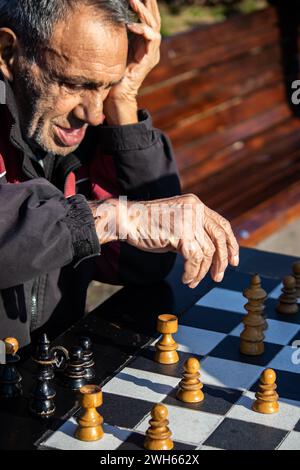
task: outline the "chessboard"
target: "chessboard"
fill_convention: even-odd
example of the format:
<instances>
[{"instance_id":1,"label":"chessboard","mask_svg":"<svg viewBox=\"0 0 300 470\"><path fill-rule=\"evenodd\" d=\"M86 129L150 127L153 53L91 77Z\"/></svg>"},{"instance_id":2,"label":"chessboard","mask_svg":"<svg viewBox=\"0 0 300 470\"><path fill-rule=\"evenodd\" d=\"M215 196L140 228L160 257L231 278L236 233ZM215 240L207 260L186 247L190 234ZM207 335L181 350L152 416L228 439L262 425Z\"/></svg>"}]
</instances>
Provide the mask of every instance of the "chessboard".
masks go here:
<instances>
[{"instance_id":1,"label":"chessboard","mask_svg":"<svg viewBox=\"0 0 300 470\"><path fill-rule=\"evenodd\" d=\"M259 356L249 356L239 353L239 347L246 300L241 292L250 285L251 274L229 270L221 284L215 285L180 316L178 332L174 337L178 344L179 362L171 365L163 365L154 361L154 348L157 338L151 340L102 386L103 394L103 405L99 410L104 419L104 436L100 441L87 443L73 437L77 425L76 420L78 409L74 409L74 414L55 431L48 431L36 444L40 449L81 450L142 450L145 438L145 433L149 425L150 411L155 404L161 403L167 406L169 423L175 450L222 450L277 450L300 449L300 348L300 313L286 315L277 313L276 308L282 287L278 279L261 275L262 286L268 294L265 306L268 328L265 332L265 352ZM204 400L198 404L183 403L176 398L176 391L182 376L184 362L190 357L196 357L201 363L201 380L203 384ZM275 369L277 377L276 383L279 396L279 412L274 414L261 414L251 410L261 373L266 368Z\"/></svg>"}]
</instances>

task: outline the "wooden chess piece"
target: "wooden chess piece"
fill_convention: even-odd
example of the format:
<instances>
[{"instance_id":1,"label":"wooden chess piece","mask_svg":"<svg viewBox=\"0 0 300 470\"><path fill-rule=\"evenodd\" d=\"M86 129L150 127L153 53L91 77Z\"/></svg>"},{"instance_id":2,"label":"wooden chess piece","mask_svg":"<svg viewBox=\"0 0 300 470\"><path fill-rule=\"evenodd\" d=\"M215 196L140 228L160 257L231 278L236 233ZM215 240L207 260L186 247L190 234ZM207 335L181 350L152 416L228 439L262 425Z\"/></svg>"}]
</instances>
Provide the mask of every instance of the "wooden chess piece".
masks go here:
<instances>
[{"instance_id":1,"label":"wooden chess piece","mask_svg":"<svg viewBox=\"0 0 300 470\"><path fill-rule=\"evenodd\" d=\"M99 413L96 408L102 406L103 402L103 396L101 388L96 385L85 385L79 389L79 403L83 409L81 415L77 419L78 426L74 435L78 440L90 442L100 440L104 435L102 424L103 424L103 417Z\"/></svg>"},{"instance_id":2,"label":"wooden chess piece","mask_svg":"<svg viewBox=\"0 0 300 470\"><path fill-rule=\"evenodd\" d=\"M148 450L153 451L172 450L174 446L171 436L172 434L168 426L169 422L167 418L168 416L168 411L166 407L162 404L157 404L152 408L151 413L151 419L149 422L150 426L146 432L146 438L144 444L145 449Z\"/></svg>"},{"instance_id":3,"label":"wooden chess piece","mask_svg":"<svg viewBox=\"0 0 300 470\"><path fill-rule=\"evenodd\" d=\"M6 359L6 363L0 366L0 398L13 398L21 396L23 392L21 382L22 382L22 378L15 365L20 361L20 357L17 353L19 349L19 345L18 341L14 338L9 337L4 339Z\"/></svg>"},{"instance_id":4,"label":"wooden chess piece","mask_svg":"<svg viewBox=\"0 0 300 470\"><path fill-rule=\"evenodd\" d=\"M195 358L191 357L185 361L184 368L183 378L179 384L179 387L176 396L178 399L186 403L198 403L204 400L204 395L202 391L203 385L200 380L200 362Z\"/></svg>"},{"instance_id":5,"label":"wooden chess piece","mask_svg":"<svg viewBox=\"0 0 300 470\"><path fill-rule=\"evenodd\" d=\"M72 390L78 390L86 384L86 373L84 368L85 364L83 357L83 351L81 347L75 347L77 346L71 348L69 356L70 356L65 369L63 375L62 381L63 385Z\"/></svg>"},{"instance_id":6,"label":"wooden chess piece","mask_svg":"<svg viewBox=\"0 0 300 470\"><path fill-rule=\"evenodd\" d=\"M279 298L279 303L276 308L277 312L281 314L285 314L289 315L298 313L299 309L297 302L296 287L296 281L294 276L286 276L283 280L283 284L282 293Z\"/></svg>"},{"instance_id":7,"label":"wooden chess piece","mask_svg":"<svg viewBox=\"0 0 300 470\"><path fill-rule=\"evenodd\" d=\"M276 391L277 385L275 384L276 378L276 372L272 369L265 369L261 375L260 380L259 389L255 396L256 396L256 400L253 404L252 409L257 412L265 414L270 414L278 412L279 408L278 401L279 397Z\"/></svg>"},{"instance_id":8,"label":"wooden chess piece","mask_svg":"<svg viewBox=\"0 0 300 470\"><path fill-rule=\"evenodd\" d=\"M52 384L55 375L54 372L55 357L50 349L50 342L46 334L43 334L39 339L36 351L32 359L37 365L36 382L31 392L30 397L29 410L35 415L41 418L47 418L52 417L56 409L54 399L56 395L56 392Z\"/></svg>"},{"instance_id":9,"label":"wooden chess piece","mask_svg":"<svg viewBox=\"0 0 300 470\"><path fill-rule=\"evenodd\" d=\"M292 267L293 271L293 275L295 279L296 283L296 295L299 300L300 296L300 261L293 263Z\"/></svg>"},{"instance_id":10,"label":"wooden chess piece","mask_svg":"<svg viewBox=\"0 0 300 470\"><path fill-rule=\"evenodd\" d=\"M244 329L240 336L240 353L253 356L264 354L264 344L263 342L265 337L263 332L266 325L266 319L262 316L263 308L261 304L262 297L262 293L258 287L258 293L259 300L253 292L260 283L260 279L258 275L255 275L252 279L250 288L244 289L243 294L249 301L244 306L248 313L244 317L243 321L244 325Z\"/></svg>"},{"instance_id":11,"label":"wooden chess piece","mask_svg":"<svg viewBox=\"0 0 300 470\"><path fill-rule=\"evenodd\" d=\"M8 337L4 339L6 354L10 355L14 355L18 352L19 348L19 344L17 339L12 337Z\"/></svg>"},{"instance_id":12,"label":"wooden chess piece","mask_svg":"<svg viewBox=\"0 0 300 470\"><path fill-rule=\"evenodd\" d=\"M264 323L263 330L267 330L268 326L266 318L264 314L265 307L264 303L267 297L266 291L262 288L261 284L261 280L260 275L256 274L251 277L250 285L248 288L244 289L243 294L249 301L249 307L251 311L255 311L263 317Z\"/></svg>"},{"instance_id":13,"label":"wooden chess piece","mask_svg":"<svg viewBox=\"0 0 300 470\"><path fill-rule=\"evenodd\" d=\"M155 345L156 352L154 358L155 361L161 364L173 364L179 362L179 357L177 351L178 344L173 339L172 335L178 331L178 320L176 316L168 314L163 314L158 317L157 322L157 331L162 334L161 338Z\"/></svg>"}]
</instances>

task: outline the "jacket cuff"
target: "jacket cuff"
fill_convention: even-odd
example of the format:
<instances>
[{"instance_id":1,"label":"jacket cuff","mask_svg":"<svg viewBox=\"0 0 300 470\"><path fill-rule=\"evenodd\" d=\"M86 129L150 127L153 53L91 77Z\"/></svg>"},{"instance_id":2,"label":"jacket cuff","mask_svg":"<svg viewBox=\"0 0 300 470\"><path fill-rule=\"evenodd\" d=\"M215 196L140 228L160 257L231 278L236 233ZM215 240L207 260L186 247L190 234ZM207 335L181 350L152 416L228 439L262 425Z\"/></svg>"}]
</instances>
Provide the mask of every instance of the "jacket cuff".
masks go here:
<instances>
[{"instance_id":1,"label":"jacket cuff","mask_svg":"<svg viewBox=\"0 0 300 470\"><path fill-rule=\"evenodd\" d=\"M159 137L152 124L152 119L149 112L143 109L138 111L138 116L139 122L134 124L122 125L108 125L104 122L103 126L99 126L99 133L101 149L105 152L112 152L137 150L141 150L152 146Z\"/></svg>"},{"instance_id":2,"label":"jacket cuff","mask_svg":"<svg viewBox=\"0 0 300 470\"><path fill-rule=\"evenodd\" d=\"M66 199L69 205L69 210L65 221L71 233L74 253L73 261L76 265L85 258L98 255L100 254L101 249L97 235L94 220L91 209L89 207L85 197L79 194Z\"/></svg>"}]
</instances>

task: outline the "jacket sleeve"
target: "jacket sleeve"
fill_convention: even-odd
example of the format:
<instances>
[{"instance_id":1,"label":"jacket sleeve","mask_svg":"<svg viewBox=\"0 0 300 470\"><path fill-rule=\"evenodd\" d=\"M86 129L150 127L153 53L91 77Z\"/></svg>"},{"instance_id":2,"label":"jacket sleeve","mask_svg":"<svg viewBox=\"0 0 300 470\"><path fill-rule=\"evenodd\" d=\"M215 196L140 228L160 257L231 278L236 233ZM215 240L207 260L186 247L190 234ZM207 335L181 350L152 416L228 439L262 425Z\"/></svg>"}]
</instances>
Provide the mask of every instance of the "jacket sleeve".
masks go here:
<instances>
[{"instance_id":1,"label":"jacket sleeve","mask_svg":"<svg viewBox=\"0 0 300 470\"><path fill-rule=\"evenodd\" d=\"M76 264L86 257L99 254L100 248L91 211L83 195L78 195L65 199L62 193L45 179L41 178L18 184L0 184L0 257L1 261L0 280L0 289L4 289L21 284L42 274L72 263Z\"/></svg>"},{"instance_id":2,"label":"jacket sleeve","mask_svg":"<svg viewBox=\"0 0 300 470\"><path fill-rule=\"evenodd\" d=\"M170 141L165 134L152 127L152 120L147 110L139 110L139 120L137 124L121 126L100 126L99 131L101 154L106 162L106 170L109 160L114 168L109 170L110 175L115 175L115 194L126 196L132 200L150 200L164 198L179 195L181 191L178 173ZM172 253L154 254L141 251L124 242L115 242L110 244L103 245L101 255L97 260L97 271L95 275L95 279L105 282L124 285L133 283L144 284L164 279L171 269L174 263L176 255Z\"/></svg>"}]
</instances>

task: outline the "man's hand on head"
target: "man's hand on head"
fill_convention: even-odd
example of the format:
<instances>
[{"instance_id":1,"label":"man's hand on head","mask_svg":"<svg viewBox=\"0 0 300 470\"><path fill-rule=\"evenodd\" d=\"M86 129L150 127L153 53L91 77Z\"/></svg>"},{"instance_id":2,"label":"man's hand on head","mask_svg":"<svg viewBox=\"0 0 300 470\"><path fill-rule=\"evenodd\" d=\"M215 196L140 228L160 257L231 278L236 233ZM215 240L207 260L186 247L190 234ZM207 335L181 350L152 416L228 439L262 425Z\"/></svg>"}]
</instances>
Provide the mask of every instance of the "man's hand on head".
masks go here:
<instances>
[{"instance_id":1,"label":"man's hand on head","mask_svg":"<svg viewBox=\"0 0 300 470\"><path fill-rule=\"evenodd\" d=\"M205 276L209 270L213 279L217 282L221 282L228 264L237 266L239 262L239 247L229 222L224 218L204 205L197 196L190 194L185 195L151 201L136 202L125 199L109 199L100 203L90 203L94 215L96 228L100 244L116 240L123 240L141 250L155 253L176 252L183 256L185 262L182 282L194 289Z\"/></svg>"},{"instance_id":2,"label":"man's hand on head","mask_svg":"<svg viewBox=\"0 0 300 470\"><path fill-rule=\"evenodd\" d=\"M131 6L139 18L140 22L127 25L129 31L133 33L133 37L130 44L127 66L124 77L121 83L112 87L109 94L104 103L104 111L108 124L113 125L119 125L132 124L138 122L137 112L138 108L136 99L140 88L146 77L153 68L159 63L160 57L161 33L160 35L161 23L161 19L157 3L157 0L129 0Z\"/></svg>"}]
</instances>

